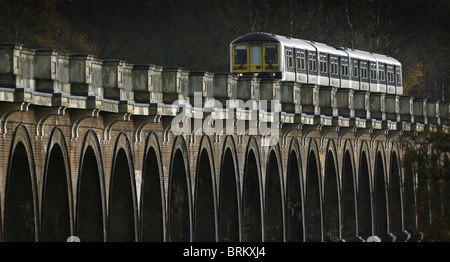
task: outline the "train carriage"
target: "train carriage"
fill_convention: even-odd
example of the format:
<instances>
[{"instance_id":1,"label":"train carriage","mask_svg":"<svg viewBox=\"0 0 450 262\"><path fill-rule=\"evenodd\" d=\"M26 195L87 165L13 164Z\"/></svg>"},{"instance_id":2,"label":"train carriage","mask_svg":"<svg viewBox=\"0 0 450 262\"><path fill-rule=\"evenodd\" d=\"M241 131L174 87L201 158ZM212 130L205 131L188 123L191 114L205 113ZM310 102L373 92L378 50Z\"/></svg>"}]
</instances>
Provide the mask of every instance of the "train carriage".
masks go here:
<instances>
[{"instance_id":1,"label":"train carriage","mask_svg":"<svg viewBox=\"0 0 450 262\"><path fill-rule=\"evenodd\" d=\"M352 89L395 94L403 94L401 70L401 63L389 56L351 49L332 46L315 42L266 33L250 33L239 37L230 43L230 71L235 74L242 75L254 75L260 78L274 78L286 81L295 81L301 83Z\"/></svg>"}]
</instances>

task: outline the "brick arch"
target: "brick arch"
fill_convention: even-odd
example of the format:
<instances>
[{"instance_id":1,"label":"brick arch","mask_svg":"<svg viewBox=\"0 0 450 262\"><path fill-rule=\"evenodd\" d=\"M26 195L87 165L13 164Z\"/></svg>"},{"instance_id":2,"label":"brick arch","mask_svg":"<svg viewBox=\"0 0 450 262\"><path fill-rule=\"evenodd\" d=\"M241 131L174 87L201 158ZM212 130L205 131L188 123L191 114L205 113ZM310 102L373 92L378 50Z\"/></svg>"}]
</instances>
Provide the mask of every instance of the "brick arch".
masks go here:
<instances>
[{"instance_id":1,"label":"brick arch","mask_svg":"<svg viewBox=\"0 0 450 262\"><path fill-rule=\"evenodd\" d=\"M219 227L219 241L229 241L236 242L240 240L241 224L241 206L239 170L236 148L233 136L227 135L225 138L222 152L220 172L219 183L218 208L219 217L218 221Z\"/></svg>"},{"instance_id":2,"label":"brick arch","mask_svg":"<svg viewBox=\"0 0 450 262\"><path fill-rule=\"evenodd\" d=\"M260 161L260 157L258 148L258 144L254 136L250 136L245 155L245 161L243 179L242 200L243 214L242 237L242 241L262 241L264 237L263 229L262 225L264 224L263 219L263 204L261 170Z\"/></svg>"},{"instance_id":3,"label":"brick arch","mask_svg":"<svg viewBox=\"0 0 450 262\"><path fill-rule=\"evenodd\" d=\"M86 133L81 151L79 170L77 185L76 219L75 228L76 235L83 241L93 242L96 241L107 241L107 228L106 224L107 218L106 193L103 163L100 144L95 131L91 129Z\"/></svg>"},{"instance_id":4,"label":"brick arch","mask_svg":"<svg viewBox=\"0 0 450 262\"><path fill-rule=\"evenodd\" d=\"M73 235L74 230L73 225L74 218L73 213L73 204L69 157L64 134L59 127L55 127L51 132L50 138L48 144L45 165L44 177L42 182L41 213L41 231L40 240L47 242L61 241L64 242L69 236Z\"/></svg>"},{"instance_id":5,"label":"brick arch","mask_svg":"<svg viewBox=\"0 0 450 262\"><path fill-rule=\"evenodd\" d=\"M109 237L110 241L122 241L133 242L138 240L138 226L137 203L136 186L134 173L133 156L128 138L125 133L120 132L117 136L114 151L111 173L110 185L109 204Z\"/></svg>"},{"instance_id":6,"label":"brick arch","mask_svg":"<svg viewBox=\"0 0 450 262\"><path fill-rule=\"evenodd\" d=\"M305 218L305 241L322 241L322 212L321 205L322 207L321 188L321 176L319 152L317 141L311 137L308 148L306 176L306 185Z\"/></svg>"},{"instance_id":7,"label":"brick arch","mask_svg":"<svg viewBox=\"0 0 450 262\"><path fill-rule=\"evenodd\" d=\"M217 204L215 173L214 158L211 143L209 138L207 135L203 135L200 142L197 160L195 181L194 202L194 237L195 241L208 242L216 241L217 222L216 202Z\"/></svg>"},{"instance_id":8,"label":"brick arch","mask_svg":"<svg viewBox=\"0 0 450 262\"><path fill-rule=\"evenodd\" d=\"M357 228L356 217L356 198L357 200L356 191L356 168L354 156L354 150L351 142L347 139L344 144L341 176L342 182L341 210L342 214L341 216L342 220L342 230L341 234L343 239L355 239L357 236L356 232Z\"/></svg>"},{"instance_id":9,"label":"brick arch","mask_svg":"<svg viewBox=\"0 0 450 262\"><path fill-rule=\"evenodd\" d=\"M338 165L336 149L335 145L334 140L330 139L327 146L325 161L324 179L323 186L323 221L323 231L325 241L335 241L340 239L340 203L339 199L340 195L339 190L340 186L339 179L339 169Z\"/></svg>"},{"instance_id":10,"label":"brick arch","mask_svg":"<svg viewBox=\"0 0 450 262\"><path fill-rule=\"evenodd\" d=\"M140 239L143 241L164 241L166 234L166 220L165 205L163 165L159 140L155 132L152 131L147 135L144 154L143 158L142 177L140 200Z\"/></svg>"},{"instance_id":11,"label":"brick arch","mask_svg":"<svg viewBox=\"0 0 450 262\"><path fill-rule=\"evenodd\" d=\"M273 241L280 242L284 240L285 231L284 218L284 186L283 172L280 149L277 143L270 147L266 162L265 205L264 221L265 241Z\"/></svg>"},{"instance_id":12,"label":"brick arch","mask_svg":"<svg viewBox=\"0 0 450 262\"><path fill-rule=\"evenodd\" d=\"M3 236L5 242L25 241L30 242L39 240L39 208L35 166L34 159L33 150L30 137L28 131L24 125L19 125L15 130L12 141L9 155L8 166L5 185L4 232Z\"/></svg>"},{"instance_id":13,"label":"brick arch","mask_svg":"<svg viewBox=\"0 0 450 262\"><path fill-rule=\"evenodd\" d=\"M372 202L371 197L372 191L371 168L371 164L369 152L369 148L366 141L362 141L360 148L359 156L359 160L357 178L357 206L358 236L359 236L365 239L372 235Z\"/></svg>"},{"instance_id":14,"label":"brick arch","mask_svg":"<svg viewBox=\"0 0 450 262\"><path fill-rule=\"evenodd\" d=\"M179 135L175 137L171 155L169 179L169 184L168 189L169 193L168 198L168 241L172 241L176 242L181 241L185 242L192 240L192 211L191 188L191 178L189 166L189 157L185 139Z\"/></svg>"},{"instance_id":15,"label":"brick arch","mask_svg":"<svg viewBox=\"0 0 450 262\"><path fill-rule=\"evenodd\" d=\"M389 225L389 232L393 232L395 235L399 235L403 229L402 222L402 186L402 179L401 156L399 152L398 144L394 141L391 151L389 163L388 174L388 203Z\"/></svg>"},{"instance_id":16,"label":"brick arch","mask_svg":"<svg viewBox=\"0 0 450 262\"><path fill-rule=\"evenodd\" d=\"M388 216L387 203L388 199L387 192L387 183L385 151L383 143L379 141L376 146L374 163L373 180L373 185L374 218L374 224L375 234L383 239L388 233Z\"/></svg>"}]
</instances>

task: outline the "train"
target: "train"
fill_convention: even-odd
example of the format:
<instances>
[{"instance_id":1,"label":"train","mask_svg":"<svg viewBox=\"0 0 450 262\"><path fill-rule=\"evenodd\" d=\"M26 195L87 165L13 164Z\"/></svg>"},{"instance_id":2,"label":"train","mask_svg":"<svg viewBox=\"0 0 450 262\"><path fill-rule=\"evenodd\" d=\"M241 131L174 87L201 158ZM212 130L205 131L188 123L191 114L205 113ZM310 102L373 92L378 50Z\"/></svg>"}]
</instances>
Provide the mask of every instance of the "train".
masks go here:
<instances>
[{"instance_id":1,"label":"train","mask_svg":"<svg viewBox=\"0 0 450 262\"><path fill-rule=\"evenodd\" d=\"M305 40L263 32L253 32L241 36L230 42L230 72L238 76L251 75L261 78L273 78L285 81L293 81L305 84L312 84L322 86L333 86L333 87L401 95L403 94L402 77L402 64L396 59L386 55Z\"/></svg>"}]
</instances>

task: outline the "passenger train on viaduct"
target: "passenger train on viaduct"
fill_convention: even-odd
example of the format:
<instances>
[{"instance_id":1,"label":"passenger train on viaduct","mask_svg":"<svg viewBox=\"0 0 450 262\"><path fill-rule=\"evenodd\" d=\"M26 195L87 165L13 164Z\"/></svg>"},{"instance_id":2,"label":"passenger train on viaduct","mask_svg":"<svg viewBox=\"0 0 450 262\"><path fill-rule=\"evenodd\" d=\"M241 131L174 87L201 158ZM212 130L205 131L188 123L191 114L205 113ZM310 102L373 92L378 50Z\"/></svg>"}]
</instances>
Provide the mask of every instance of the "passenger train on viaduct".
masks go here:
<instances>
[{"instance_id":1,"label":"passenger train on viaduct","mask_svg":"<svg viewBox=\"0 0 450 262\"><path fill-rule=\"evenodd\" d=\"M274 78L286 81L294 81L307 84L314 84L324 86L333 86L339 88L348 88L367 91L403 95L402 78L402 66L400 62L390 56L319 43L272 34L258 32L244 35L239 37L230 43L230 72L239 75L255 75L261 78Z\"/></svg>"}]
</instances>

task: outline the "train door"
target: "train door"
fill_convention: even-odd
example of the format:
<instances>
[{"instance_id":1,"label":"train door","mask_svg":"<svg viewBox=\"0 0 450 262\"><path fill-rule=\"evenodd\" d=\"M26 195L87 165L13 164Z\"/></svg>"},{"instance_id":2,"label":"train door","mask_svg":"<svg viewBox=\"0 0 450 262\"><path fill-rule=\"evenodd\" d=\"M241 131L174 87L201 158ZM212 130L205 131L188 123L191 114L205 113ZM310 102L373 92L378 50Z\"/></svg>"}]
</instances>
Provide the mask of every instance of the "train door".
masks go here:
<instances>
[{"instance_id":1,"label":"train door","mask_svg":"<svg viewBox=\"0 0 450 262\"><path fill-rule=\"evenodd\" d=\"M260 44L251 44L251 57L250 72L262 72L262 45Z\"/></svg>"}]
</instances>

